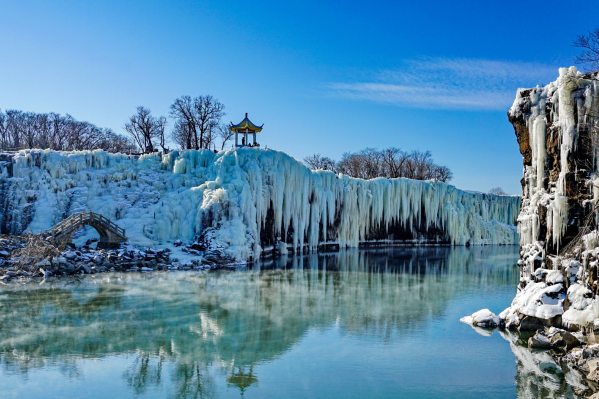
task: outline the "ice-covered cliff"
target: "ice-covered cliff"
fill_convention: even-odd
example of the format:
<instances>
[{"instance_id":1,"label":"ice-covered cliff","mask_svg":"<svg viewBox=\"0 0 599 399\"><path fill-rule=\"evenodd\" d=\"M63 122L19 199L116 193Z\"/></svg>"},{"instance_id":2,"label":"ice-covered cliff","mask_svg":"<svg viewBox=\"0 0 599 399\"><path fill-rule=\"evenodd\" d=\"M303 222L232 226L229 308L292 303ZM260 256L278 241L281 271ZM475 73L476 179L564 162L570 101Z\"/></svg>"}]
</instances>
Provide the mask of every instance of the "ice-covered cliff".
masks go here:
<instances>
[{"instance_id":1,"label":"ice-covered cliff","mask_svg":"<svg viewBox=\"0 0 599 399\"><path fill-rule=\"evenodd\" d=\"M597 152L599 125L599 73L582 74L574 67L560 69L558 79L546 86L520 90L507 116L514 127L523 158L524 167L522 205L518 223L522 248L520 261L521 281L518 294L511 307L502 314L509 324L521 324L524 319L531 319L528 327L537 328L539 319L568 326L583 326L599 316L599 303L596 304L598 255L597 225L599 192L599 180Z\"/></svg>"},{"instance_id":2,"label":"ice-covered cliff","mask_svg":"<svg viewBox=\"0 0 599 399\"><path fill-rule=\"evenodd\" d=\"M457 245L512 244L518 241L515 225L521 199L516 196L499 196L461 191L452 186L439 182L402 179L376 179L367 181L337 175L328 171L311 171L295 159L281 152L270 150L244 148L216 153L207 150L175 152L136 157L102 152L56 152L48 150L27 150L12 154L0 154L0 227L3 234L16 234L28 229L38 232L50 227L72 213L85 210L101 213L126 229L126 234L133 244L154 245L178 238L187 240L202 239L209 241L230 256L240 260L258 256L264 248L276 245L279 239L294 248L316 249L321 242L353 247L364 241L387 240L410 242L437 242Z\"/></svg>"}]
</instances>

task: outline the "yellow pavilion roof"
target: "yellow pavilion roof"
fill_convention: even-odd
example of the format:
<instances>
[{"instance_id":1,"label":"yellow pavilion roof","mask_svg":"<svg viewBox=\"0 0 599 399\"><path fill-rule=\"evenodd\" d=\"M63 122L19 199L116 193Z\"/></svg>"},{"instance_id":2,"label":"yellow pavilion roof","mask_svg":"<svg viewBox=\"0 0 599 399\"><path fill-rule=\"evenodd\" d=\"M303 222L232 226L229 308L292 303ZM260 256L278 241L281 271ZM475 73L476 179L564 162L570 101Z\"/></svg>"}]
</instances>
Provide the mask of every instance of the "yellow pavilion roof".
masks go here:
<instances>
[{"instance_id":1,"label":"yellow pavilion roof","mask_svg":"<svg viewBox=\"0 0 599 399\"><path fill-rule=\"evenodd\" d=\"M263 129L263 125L259 126L255 125L248 119L247 112L245 117L240 123L236 125L232 125L230 128L231 131L240 133L245 132L246 128L249 131L255 132L259 132Z\"/></svg>"}]
</instances>

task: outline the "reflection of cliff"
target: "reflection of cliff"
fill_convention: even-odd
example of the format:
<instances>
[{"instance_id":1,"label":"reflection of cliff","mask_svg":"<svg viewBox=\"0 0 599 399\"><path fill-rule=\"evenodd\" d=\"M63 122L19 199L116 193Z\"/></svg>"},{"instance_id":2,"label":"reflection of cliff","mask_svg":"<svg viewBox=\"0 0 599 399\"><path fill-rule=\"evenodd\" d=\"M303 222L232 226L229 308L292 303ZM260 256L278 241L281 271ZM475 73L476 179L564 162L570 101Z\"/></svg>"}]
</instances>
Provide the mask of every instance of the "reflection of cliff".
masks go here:
<instances>
[{"instance_id":1,"label":"reflection of cliff","mask_svg":"<svg viewBox=\"0 0 599 399\"><path fill-rule=\"evenodd\" d=\"M159 366L163 360L177 363L177 380L201 381L206 367L215 363L229 370L230 383L242 386L252 383L251 366L279 356L295 344L311 328L328 327L336 323L344 333L358 335L368 334L391 340L419 326L432 316L441 314L448 301L464 291L489 286L516 284L518 270L513 266L517 253L512 247L438 248L409 248L360 251L350 250L334 254L317 254L292 258L280 268L257 264L252 270L221 273L190 273L143 275L111 275L69 283L65 281L5 289L0 301L3 311L0 315L0 360L6 369L23 370L44 365L45 359L66 363L68 359L138 352L140 357L125 378L137 390L160 379Z\"/></svg>"},{"instance_id":2,"label":"reflection of cliff","mask_svg":"<svg viewBox=\"0 0 599 399\"><path fill-rule=\"evenodd\" d=\"M562 369L552 358L546 351L532 350L518 342L517 336L508 332L500 332L503 338L510 342L510 346L516 358L517 373L516 378L516 390L518 398L572 398L576 397L573 392L574 389L585 389L580 374L574 370L570 370L566 368Z\"/></svg>"},{"instance_id":3,"label":"reflection of cliff","mask_svg":"<svg viewBox=\"0 0 599 399\"><path fill-rule=\"evenodd\" d=\"M473 327L475 331L484 336L490 336L497 332L503 338L510 343L510 348L515 356L517 373L515 379L517 398L576 398L574 390L586 389L581 375L576 370L569 369L566 364L562 367L555 362L547 350L530 349L527 345L526 337L521 338L508 330L488 329Z\"/></svg>"}]
</instances>

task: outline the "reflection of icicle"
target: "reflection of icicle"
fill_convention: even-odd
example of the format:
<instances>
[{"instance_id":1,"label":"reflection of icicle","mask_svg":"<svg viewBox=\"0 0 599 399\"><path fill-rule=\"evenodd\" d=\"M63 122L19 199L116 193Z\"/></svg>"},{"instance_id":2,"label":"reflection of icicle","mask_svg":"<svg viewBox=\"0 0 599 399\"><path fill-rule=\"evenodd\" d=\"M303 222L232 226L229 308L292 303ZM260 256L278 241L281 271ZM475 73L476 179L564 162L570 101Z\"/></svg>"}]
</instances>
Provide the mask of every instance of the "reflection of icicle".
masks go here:
<instances>
[{"instance_id":1,"label":"reflection of icicle","mask_svg":"<svg viewBox=\"0 0 599 399\"><path fill-rule=\"evenodd\" d=\"M389 248L370 250L349 249L333 253L295 256L275 270L256 262L262 271L253 268L233 273L171 273L151 275L133 274L85 276L79 281L60 279L45 284L11 285L0 297L0 308L12 310L0 312L0 367L20 365L20 372L50 363L55 365L85 357L96 359L111 354L126 355L141 350L154 353L163 353L170 361L201 364L220 362L241 366L270 361L293 347L307 332L316 328L328 328L335 323L346 336L374 338L386 344L405 342L405 332L417 334L440 320L452 302L474 292L496 292L497 287L511 287L517 283L518 271L512 266L518 255L515 247L489 246L476 248L452 247ZM86 306L78 305L72 297L83 290ZM23 355L22 362L11 355L16 352ZM271 265L282 260L269 260Z\"/></svg>"},{"instance_id":2,"label":"reflection of icicle","mask_svg":"<svg viewBox=\"0 0 599 399\"><path fill-rule=\"evenodd\" d=\"M67 211L66 204L76 190L85 190L74 199L76 210L92 210L113 219L127 231L127 235L133 243L148 245L174 238L193 239L208 228L215 228L214 238L231 255L239 260L259 255L261 231L266 226L268 215L275 236L293 244L293 248L306 246L316 250L322 235L326 241L330 231L340 246L354 247L364 240L372 229L386 229L393 225L400 225L414 232L421 226L443 228L454 245L511 244L516 242L517 236L513 228L519 211L520 198L465 192L440 182L381 178L366 181L324 171L313 172L291 157L279 151L245 148L215 153L206 150L174 152L164 155L145 155L138 158L108 154L101 151L62 153L45 150L23 151L15 155L15 182L22 190L22 195L33 191L36 196L36 214L30 226L37 231L47 228L61 219ZM15 202L23 201L21 197L9 199Z\"/></svg>"}]
</instances>

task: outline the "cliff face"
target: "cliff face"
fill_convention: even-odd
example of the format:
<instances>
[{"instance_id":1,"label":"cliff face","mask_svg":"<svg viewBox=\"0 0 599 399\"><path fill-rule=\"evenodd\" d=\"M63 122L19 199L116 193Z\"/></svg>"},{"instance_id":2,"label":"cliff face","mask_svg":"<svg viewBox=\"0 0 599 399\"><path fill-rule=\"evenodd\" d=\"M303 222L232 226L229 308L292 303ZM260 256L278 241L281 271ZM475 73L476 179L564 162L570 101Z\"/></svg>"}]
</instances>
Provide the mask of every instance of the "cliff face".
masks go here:
<instances>
[{"instance_id":1,"label":"cliff face","mask_svg":"<svg viewBox=\"0 0 599 399\"><path fill-rule=\"evenodd\" d=\"M562 324L576 328L599 316L599 310L591 310L597 290L597 264L593 263L596 231L596 206L599 195L598 151L599 87L598 74L585 75L573 68L560 68L558 79L544 87L518 90L517 97L508 113L509 120L513 125L523 159L522 206L518 220L521 248L521 280L518 294L511 308L501 314L508 325L519 326L529 317L543 319L545 324Z\"/></svg>"},{"instance_id":2,"label":"cliff face","mask_svg":"<svg viewBox=\"0 0 599 399\"><path fill-rule=\"evenodd\" d=\"M521 198L464 192L442 182L401 179L375 179L367 181L336 175L329 171L311 171L295 159L279 151L244 148L216 153L206 150L147 155L137 157L93 151L62 153L46 150L30 150L1 156L0 164L0 228L3 234L17 234L28 228L35 232L47 229L70 214L81 211L91 211L102 214L119 224L133 244L156 245L173 239L198 240L208 246L214 245L228 256L240 260L260 255L264 249L281 241L288 244L290 249L316 249L323 243L351 247L370 241L382 240L415 244L442 243L457 245L515 244L518 239L515 227Z\"/></svg>"}]
</instances>

